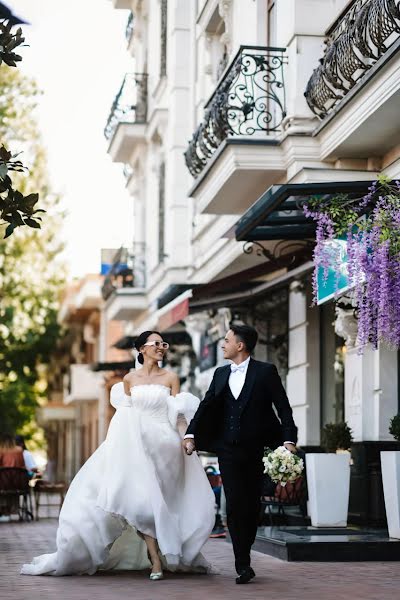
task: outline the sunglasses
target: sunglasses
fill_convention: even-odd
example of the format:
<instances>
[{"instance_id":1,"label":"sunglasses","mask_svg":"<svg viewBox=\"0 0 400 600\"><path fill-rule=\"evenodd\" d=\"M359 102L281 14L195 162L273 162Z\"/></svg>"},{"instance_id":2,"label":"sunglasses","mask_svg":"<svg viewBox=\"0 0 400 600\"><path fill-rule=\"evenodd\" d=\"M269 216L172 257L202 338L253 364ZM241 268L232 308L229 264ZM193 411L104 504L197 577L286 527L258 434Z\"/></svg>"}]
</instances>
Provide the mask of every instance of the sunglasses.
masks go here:
<instances>
[{"instance_id":1,"label":"sunglasses","mask_svg":"<svg viewBox=\"0 0 400 600\"><path fill-rule=\"evenodd\" d=\"M159 349L161 348L165 350L167 350L169 347L169 343L162 341L163 342L156 340L158 341L153 341L147 342L142 346L153 346Z\"/></svg>"}]
</instances>

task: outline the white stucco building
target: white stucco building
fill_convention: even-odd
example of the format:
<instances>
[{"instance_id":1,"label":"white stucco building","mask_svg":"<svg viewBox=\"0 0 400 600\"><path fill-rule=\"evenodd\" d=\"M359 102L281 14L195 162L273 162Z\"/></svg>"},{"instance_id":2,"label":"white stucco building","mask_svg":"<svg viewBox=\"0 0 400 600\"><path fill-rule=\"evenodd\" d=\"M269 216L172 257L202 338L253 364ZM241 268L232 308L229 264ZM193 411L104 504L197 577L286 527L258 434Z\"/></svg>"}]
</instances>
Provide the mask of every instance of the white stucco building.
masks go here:
<instances>
[{"instance_id":1,"label":"white stucco building","mask_svg":"<svg viewBox=\"0 0 400 600\"><path fill-rule=\"evenodd\" d=\"M400 52L400 1L390 0L113 0L114 8L128 10L127 45L133 64L113 105L105 131L112 160L123 163L135 218L131 249L134 285L109 292L106 302L106 316L123 321L127 337L145 329L160 328L182 349L187 361L186 382L204 391L221 356L216 345L232 317L256 324L261 336L256 356L278 362L299 428L299 442L305 449L319 446L321 426L328 422L346 420L353 430L355 442L351 508L354 519L382 522L383 506L380 480L379 449L390 446L389 419L399 410L398 353L382 349L359 355L353 346L356 321L345 306L336 315L333 301L312 308L310 278L313 226L304 219L297 201L311 195L344 192L362 193L381 170L393 179L400 178ZM197 356L190 353L190 339Z\"/></svg>"}]
</instances>

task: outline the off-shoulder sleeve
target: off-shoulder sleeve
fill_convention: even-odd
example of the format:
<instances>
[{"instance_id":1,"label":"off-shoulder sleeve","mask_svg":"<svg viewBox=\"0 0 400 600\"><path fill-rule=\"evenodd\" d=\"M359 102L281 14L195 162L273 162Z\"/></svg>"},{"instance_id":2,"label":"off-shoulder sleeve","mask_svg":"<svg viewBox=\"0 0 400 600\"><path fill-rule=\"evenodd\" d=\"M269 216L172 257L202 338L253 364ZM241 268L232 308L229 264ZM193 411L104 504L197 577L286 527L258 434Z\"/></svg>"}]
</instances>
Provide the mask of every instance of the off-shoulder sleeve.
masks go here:
<instances>
[{"instance_id":1,"label":"off-shoulder sleeve","mask_svg":"<svg viewBox=\"0 0 400 600\"><path fill-rule=\"evenodd\" d=\"M190 422L196 412L200 402L199 398L188 392L181 392L175 396L168 396L168 415L171 425L175 428L177 427L178 415L183 415L188 423Z\"/></svg>"},{"instance_id":2,"label":"off-shoulder sleeve","mask_svg":"<svg viewBox=\"0 0 400 600\"><path fill-rule=\"evenodd\" d=\"M122 381L113 385L110 392L110 402L113 407L117 409L121 407L127 407L132 406L132 400L130 396L125 394L124 385Z\"/></svg>"}]
</instances>

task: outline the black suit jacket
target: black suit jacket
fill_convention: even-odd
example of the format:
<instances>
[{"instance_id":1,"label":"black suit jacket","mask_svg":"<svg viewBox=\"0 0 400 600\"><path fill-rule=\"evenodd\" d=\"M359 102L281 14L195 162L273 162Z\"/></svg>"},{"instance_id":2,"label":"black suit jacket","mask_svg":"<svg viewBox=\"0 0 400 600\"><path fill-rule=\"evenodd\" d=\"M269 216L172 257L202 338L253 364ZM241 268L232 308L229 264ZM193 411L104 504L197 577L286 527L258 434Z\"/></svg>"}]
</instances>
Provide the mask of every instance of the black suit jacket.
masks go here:
<instances>
[{"instance_id":1,"label":"black suit jacket","mask_svg":"<svg viewBox=\"0 0 400 600\"><path fill-rule=\"evenodd\" d=\"M276 368L273 364L250 359L242 392L243 407L240 418L240 444L244 446L262 446L276 447L287 440L297 443L297 428L294 422L291 407ZM210 386L194 417L190 423L186 433L194 435L197 450L218 452L223 442L224 398L226 388L231 370L230 364L216 369ZM278 417L273 408L275 407Z\"/></svg>"}]
</instances>

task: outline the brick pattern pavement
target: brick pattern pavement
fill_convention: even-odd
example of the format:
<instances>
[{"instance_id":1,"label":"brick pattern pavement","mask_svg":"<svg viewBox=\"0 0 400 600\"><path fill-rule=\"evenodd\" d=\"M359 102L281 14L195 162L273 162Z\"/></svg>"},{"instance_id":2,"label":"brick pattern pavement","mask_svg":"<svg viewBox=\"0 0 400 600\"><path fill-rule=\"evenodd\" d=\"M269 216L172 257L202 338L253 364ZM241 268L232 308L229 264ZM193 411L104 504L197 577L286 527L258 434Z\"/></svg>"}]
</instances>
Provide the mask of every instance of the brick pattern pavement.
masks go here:
<instances>
[{"instance_id":1,"label":"brick pattern pavement","mask_svg":"<svg viewBox=\"0 0 400 600\"><path fill-rule=\"evenodd\" d=\"M234 581L233 557L230 544L220 539L210 540L205 547L205 554L220 574L198 575L168 574L163 582L149 582L147 574L135 572L99 573L93 576L71 576L62 578L21 576L18 571L22 563L27 562L35 555L55 550L56 519L45 519L35 523L0 523L0 600L7 600L108 600L121 599L154 600L244 600L262 599L285 600L395 600L400 597L400 571L398 563L287 563L259 553L253 552L253 565L258 577L249 585L237 586Z\"/></svg>"}]
</instances>

